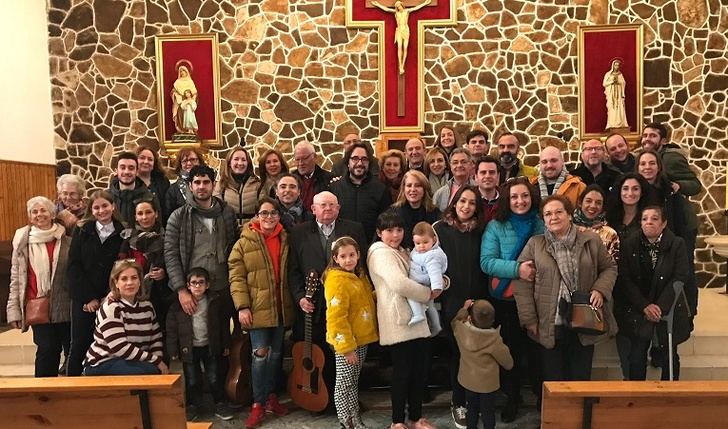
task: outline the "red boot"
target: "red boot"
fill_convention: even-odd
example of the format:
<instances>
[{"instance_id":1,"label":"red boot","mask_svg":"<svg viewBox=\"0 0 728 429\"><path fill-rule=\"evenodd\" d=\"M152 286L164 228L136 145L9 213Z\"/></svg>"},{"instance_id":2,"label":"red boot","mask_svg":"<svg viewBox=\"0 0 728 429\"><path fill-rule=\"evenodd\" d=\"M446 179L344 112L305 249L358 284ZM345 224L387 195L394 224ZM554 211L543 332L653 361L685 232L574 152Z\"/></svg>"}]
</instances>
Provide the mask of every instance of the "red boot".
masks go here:
<instances>
[{"instance_id":1,"label":"red boot","mask_svg":"<svg viewBox=\"0 0 728 429\"><path fill-rule=\"evenodd\" d=\"M280 404L276 395L276 394L271 393L268 398L265 405L265 412L268 414L275 414L278 416L284 416L288 414L288 409L284 405Z\"/></svg>"},{"instance_id":2,"label":"red boot","mask_svg":"<svg viewBox=\"0 0 728 429\"><path fill-rule=\"evenodd\" d=\"M260 403L254 403L251 408L251 412L246 420L245 425L247 429L253 429L257 428L260 423L264 420L265 414L265 410Z\"/></svg>"}]
</instances>

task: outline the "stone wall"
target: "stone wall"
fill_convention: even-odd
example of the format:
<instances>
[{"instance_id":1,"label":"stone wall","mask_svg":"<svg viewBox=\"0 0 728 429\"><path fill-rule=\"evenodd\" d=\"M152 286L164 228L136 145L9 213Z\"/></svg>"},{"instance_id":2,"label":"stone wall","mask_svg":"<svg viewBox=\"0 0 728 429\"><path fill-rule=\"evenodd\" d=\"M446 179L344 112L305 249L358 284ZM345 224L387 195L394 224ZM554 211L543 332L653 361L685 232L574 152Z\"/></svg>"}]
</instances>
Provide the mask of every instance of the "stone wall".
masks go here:
<instances>
[{"instance_id":1,"label":"stone wall","mask_svg":"<svg viewBox=\"0 0 728 429\"><path fill-rule=\"evenodd\" d=\"M293 142L305 138L320 146L326 166L338 156L341 132L355 126L366 140L378 136L377 35L373 30L345 29L343 0L132 0L48 0L50 66L58 171L79 173L96 187L106 186L112 155L140 143L157 144L154 35L214 32L219 34L223 133L225 148L244 142L256 156L273 145L290 155ZM521 131L528 141L525 147L526 162L534 164L541 145L549 143L560 145L572 162L578 161L578 139L561 140L557 134L578 128L577 27L581 24L643 23L645 27L644 109L646 118L667 122L673 130L673 140L685 148L706 189L693 199L701 208L697 267L702 285L721 286L725 265L713 260L701 237L727 231L723 215L725 190L728 77L727 33L728 8L717 0L562 0L540 1L496 0L458 0L458 26L427 30L425 54L426 136L432 142L435 125L449 121L463 133L474 124L492 133L502 129ZM211 155L222 158L227 150L215 151Z\"/></svg>"}]
</instances>

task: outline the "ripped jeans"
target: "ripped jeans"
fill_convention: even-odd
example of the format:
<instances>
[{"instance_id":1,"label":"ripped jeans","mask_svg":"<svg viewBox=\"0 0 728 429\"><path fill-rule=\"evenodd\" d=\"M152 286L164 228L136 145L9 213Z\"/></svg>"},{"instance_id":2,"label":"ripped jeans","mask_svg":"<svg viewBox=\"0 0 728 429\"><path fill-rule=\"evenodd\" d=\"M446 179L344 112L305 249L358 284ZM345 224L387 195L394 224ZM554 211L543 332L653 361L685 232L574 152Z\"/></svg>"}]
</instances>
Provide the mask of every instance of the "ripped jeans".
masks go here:
<instances>
[{"instance_id":1,"label":"ripped jeans","mask_svg":"<svg viewBox=\"0 0 728 429\"><path fill-rule=\"evenodd\" d=\"M275 383L279 376L278 372L280 367L280 362L282 358L282 349L285 330L284 326L252 329L249 331L252 349L251 377L253 396L253 401L264 405L270 394L275 392Z\"/></svg>"}]
</instances>

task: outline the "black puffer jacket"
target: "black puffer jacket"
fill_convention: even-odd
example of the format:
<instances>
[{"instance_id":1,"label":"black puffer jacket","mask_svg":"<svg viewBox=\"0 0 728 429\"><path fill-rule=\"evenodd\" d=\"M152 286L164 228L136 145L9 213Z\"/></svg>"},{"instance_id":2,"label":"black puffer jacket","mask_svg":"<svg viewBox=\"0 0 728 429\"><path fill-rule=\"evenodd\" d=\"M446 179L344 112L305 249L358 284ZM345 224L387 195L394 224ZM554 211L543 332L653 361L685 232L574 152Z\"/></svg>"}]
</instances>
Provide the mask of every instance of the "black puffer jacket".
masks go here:
<instances>
[{"instance_id":1,"label":"black puffer jacket","mask_svg":"<svg viewBox=\"0 0 728 429\"><path fill-rule=\"evenodd\" d=\"M379 214L386 210L392 203L390 194L384 185L376 177L372 177L370 173L360 185L353 184L348 174L330 185L330 191L337 197L340 207L339 218L360 222L363 225L365 234L368 240L374 239L376 223Z\"/></svg>"}]
</instances>

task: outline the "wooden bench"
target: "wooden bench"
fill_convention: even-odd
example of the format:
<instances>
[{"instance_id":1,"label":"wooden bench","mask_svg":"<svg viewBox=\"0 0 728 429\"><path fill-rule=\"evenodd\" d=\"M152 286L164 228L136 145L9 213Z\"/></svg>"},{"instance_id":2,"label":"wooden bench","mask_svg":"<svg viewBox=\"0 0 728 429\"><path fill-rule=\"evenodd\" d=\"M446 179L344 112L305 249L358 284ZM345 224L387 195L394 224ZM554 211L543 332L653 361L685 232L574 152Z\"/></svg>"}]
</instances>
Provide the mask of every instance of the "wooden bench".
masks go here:
<instances>
[{"instance_id":1,"label":"wooden bench","mask_svg":"<svg viewBox=\"0 0 728 429\"><path fill-rule=\"evenodd\" d=\"M687 428L694 429L727 427L728 403L728 381L678 381L672 382L650 381L593 381L589 382L545 382L543 388L541 429L556 428L562 429L581 428L616 428L621 429L649 427L654 428Z\"/></svg>"},{"instance_id":2,"label":"wooden bench","mask_svg":"<svg viewBox=\"0 0 728 429\"><path fill-rule=\"evenodd\" d=\"M81 428L127 429L131 428L148 429L183 429L187 428L202 429L210 427L210 423L193 423L189 427L185 418L184 385L180 374L151 376L61 377L57 378L0 378L0 418L2 427L18 429Z\"/></svg>"}]
</instances>

